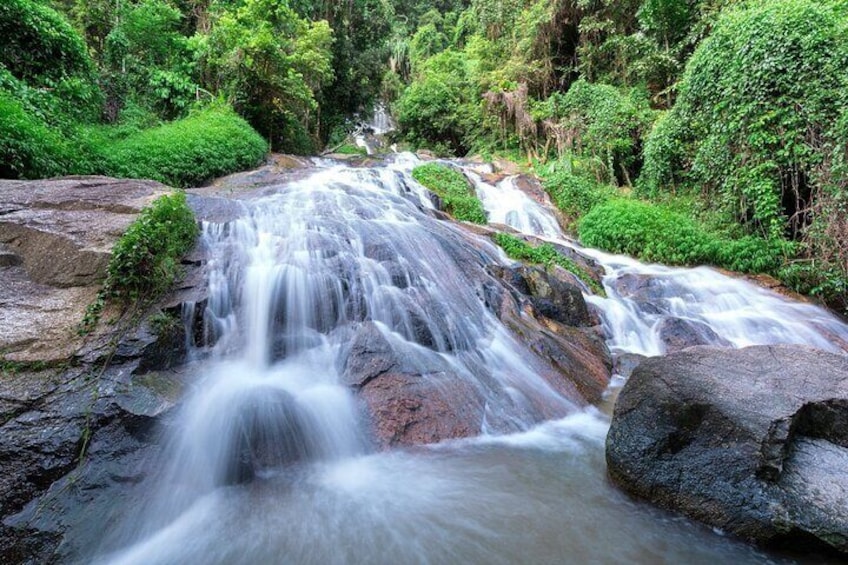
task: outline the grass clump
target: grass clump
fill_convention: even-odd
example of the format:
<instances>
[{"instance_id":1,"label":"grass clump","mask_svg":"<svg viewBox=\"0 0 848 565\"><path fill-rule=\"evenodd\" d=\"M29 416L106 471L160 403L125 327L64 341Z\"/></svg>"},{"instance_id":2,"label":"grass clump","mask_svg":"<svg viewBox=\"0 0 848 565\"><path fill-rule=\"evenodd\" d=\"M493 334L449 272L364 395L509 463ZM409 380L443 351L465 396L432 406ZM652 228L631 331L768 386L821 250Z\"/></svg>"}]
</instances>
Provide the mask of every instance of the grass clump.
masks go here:
<instances>
[{"instance_id":1,"label":"grass clump","mask_svg":"<svg viewBox=\"0 0 848 565\"><path fill-rule=\"evenodd\" d=\"M93 151L103 159L106 175L127 178L149 178L177 187L198 186L215 177L252 167L258 164L267 152L267 143L241 118L228 106L213 105L190 115L186 118L136 132L122 138L112 139L103 130L92 132Z\"/></svg>"},{"instance_id":2,"label":"grass clump","mask_svg":"<svg viewBox=\"0 0 848 565\"><path fill-rule=\"evenodd\" d=\"M438 195L444 202L447 212L457 219L478 224L487 224L486 214L481 202L474 194L463 174L444 165L436 163L428 163L414 168L411 174L415 180Z\"/></svg>"},{"instance_id":3,"label":"grass clump","mask_svg":"<svg viewBox=\"0 0 848 565\"><path fill-rule=\"evenodd\" d=\"M143 209L140 215L129 227L113 248L112 258L109 264L105 290L107 294L119 298L134 299L153 296L167 289L179 275L179 260L193 245L198 234L197 223L182 191L160 197Z\"/></svg>"},{"instance_id":4,"label":"grass clump","mask_svg":"<svg viewBox=\"0 0 848 565\"><path fill-rule=\"evenodd\" d=\"M364 148L352 143L345 143L335 149L333 152L337 154L344 155L360 155L364 156L367 155L367 150Z\"/></svg>"},{"instance_id":5,"label":"grass clump","mask_svg":"<svg viewBox=\"0 0 848 565\"><path fill-rule=\"evenodd\" d=\"M595 207L579 221L578 228L579 237L583 244L616 253L631 255L650 261L687 265L710 262L715 252L713 238L692 220L663 206L630 199L617 199Z\"/></svg>"},{"instance_id":6,"label":"grass clump","mask_svg":"<svg viewBox=\"0 0 848 565\"><path fill-rule=\"evenodd\" d=\"M515 260L547 266L557 265L572 273L597 295L606 296L603 288L584 268L580 267L577 263L561 254L550 244L545 243L537 246L533 246L518 237L500 232L492 236L495 243L503 249L507 256Z\"/></svg>"}]
</instances>

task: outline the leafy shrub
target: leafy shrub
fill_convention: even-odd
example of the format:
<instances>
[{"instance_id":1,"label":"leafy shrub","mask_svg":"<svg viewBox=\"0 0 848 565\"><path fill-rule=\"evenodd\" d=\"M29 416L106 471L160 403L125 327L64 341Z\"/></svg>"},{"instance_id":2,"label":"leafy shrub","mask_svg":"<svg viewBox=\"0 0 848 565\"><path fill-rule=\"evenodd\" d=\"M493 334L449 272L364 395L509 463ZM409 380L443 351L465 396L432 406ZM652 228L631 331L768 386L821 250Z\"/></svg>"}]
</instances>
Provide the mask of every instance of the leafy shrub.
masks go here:
<instances>
[{"instance_id":1,"label":"leafy shrub","mask_svg":"<svg viewBox=\"0 0 848 565\"><path fill-rule=\"evenodd\" d=\"M830 132L848 96L848 25L848 4L838 0L780 0L769 2L751 2L723 11L711 35L701 43L690 60L679 89L679 98L664 122L656 127L647 145L644 184L649 190L668 189L683 181L701 188L705 196L729 210L749 231L772 237L804 227L797 224L813 194L813 171L824 157Z\"/></svg>"},{"instance_id":2,"label":"leafy shrub","mask_svg":"<svg viewBox=\"0 0 848 565\"><path fill-rule=\"evenodd\" d=\"M474 195L472 190L463 174L444 165L436 163L430 163L413 168L412 177L421 184L438 195L443 201L448 212L458 220L481 224L487 224L486 213L479 199Z\"/></svg>"},{"instance_id":3,"label":"leafy shrub","mask_svg":"<svg viewBox=\"0 0 848 565\"><path fill-rule=\"evenodd\" d=\"M600 166L597 171L597 180L601 182L629 184L641 164L640 156L641 142L655 117L648 104L647 93L637 89L621 90L607 84L594 84L578 79L564 95L557 92L535 106L535 118L544 120L551 134L572 140L569 149L587 158L594 158Z\"/></svg>"},{"instance_id":4,"label":"leafy shrub","mask_svg":"<svg viewBox=\"0 0 848 565\"><path fill-rule=\"evenodd\" d=\"M128 178L149 178L177 187L196 186L217 176L252 167L259 163L267 151L267 144L252 128L229 107L217 105L196 112L183 119L132 134L123 139L94 141L93 151L105 160L105 174Z\"/></svg>"},{"instance_id":5,"label":"leafy shrub","mask_svg":"<svg viewBox=\"0 0 848 565\"><path fill-rule=\"evenodd\" d=\"M198 229L192 210L188 206L184 192L176 192L157 199L144 209L114 246L105 287L107 293L116 297L132 299L154 295L166 289L172 284L179 272L179 260L194 244Z\"/></svg>"},{"instance_id":6,"label":"leafy shrub","mask_svg":"<svg viewBox=\"0 0 848 565\"><path fill-rule=\"evenodd\" d=\"M707 230L700 224L686 216L666 206L630 199L617 199L596 207L579 221L578 227L581 243L616 253L632 255L645 260L678 265L710 264L738 272L779 274L788 257L794 255L797 246L780 238L766 239L755 236L746 236L734 239L720 236Z\"/></svg>"},{"instance_id":7,"label":"leafy shrub","mask_svg":"<svg viewBox=\"0 0 848 565\"><path fill-rule=\"evenodd\" d=\"M499 232L492 236L496 244L501 247L511 259L548 266L557 265L567 270L576 276L596 294L604 296L605 292L602 286L575 262L559 253L552 245L547 243L537 246L533 246L518 237L508 234Z\"/></svg>"},{"instance_id":8,"label":"leafy shrub","mask_svg":"<svg viewBox=\"0 0 848 565\"><path fill-rule=\"evenodd\" d=\"M69 151L60 136L35 115L24 108L22 104L9 95L0 90L0 178L40 178L53 176L63 173L68 167Z\"/></svg>"},{"instance_id":9,"label":"leafy shrub","mask_svg":"<svg viewBox=\"0 0 848 565\"><path fill-rule=\"evenodd\" d=\"M588 246L600 248L611 252L632 255L650 261L687 265L711 262L714 257L716 241L689 218L664 207L630 199L617 199L596 207L579 221L578 230L581 242Z\"/></svg>"},{"instance_id":10,"label":"leafy shrub","mask_svg":"<svg viewBox=\"0 0 848 565\"><path fill-rule=\"evenodd\" d=\"M584 177L576 175L563 168L559 168L545 175L543 185L558 208L571 218L577 218L589 212L592 208L609 200L616 194L616 189L609 185L605 185Z\"/></svg>"},{"instance_id":11,"label":"leafy shrub","mask_svg":"<svg viewBox=\"0 0 848 565\"><path fill-rule=\"evenodd\" d=\"M32 104L45 112L54 113L58 110L79 119L93 120L97 117L102 97L97 82L95 65L89 56L84 40L62 15L40 2L32 0L4 0L0 6L0 74L7 73L20 82L20 87L31 87L38 90L25 93ZM8 79L0 78L0 87L18 95L22 94L21 89L10 89Z\"/></svg>"},{"instance_id":12,"label":"leafy shrub","mask_svg":"<svg viewBox=\"0 0 848 565\"><path fill-rule=\"evenodd\" d=\"M413 81L395 104L394 111L400 128L408 141L418 145L447 144L455 154L464 154L472 145L478 131L481 118L480 92L464 55L451 49L423 61Z\"/></svg>"},{"instance_id":13,"label":"leafy shrub","mask_svg":"<svg viewBox=\"0 0 848 565\"><path fill-rule=\"evenodd\" d=\"M0 36L3 40L0 44L0 64L6 66L12 74L20 80L42 84L56 83L65 78L75 76L94 78L94 67L83 39L62 15L42 3L32 0L4 0L0 7Z\"/></svg>"},{"instance_id":14,"label":"leafy shrub","mask_svg":"<svg viewBox=\"0 0 848 565\"><path fill-rule=\"evenodd\" d=\"M367 150L363 147L350 143L345 143L335 148L333 152L338 154L345 155L367 155Z\"/></svg>"}]
</instances>

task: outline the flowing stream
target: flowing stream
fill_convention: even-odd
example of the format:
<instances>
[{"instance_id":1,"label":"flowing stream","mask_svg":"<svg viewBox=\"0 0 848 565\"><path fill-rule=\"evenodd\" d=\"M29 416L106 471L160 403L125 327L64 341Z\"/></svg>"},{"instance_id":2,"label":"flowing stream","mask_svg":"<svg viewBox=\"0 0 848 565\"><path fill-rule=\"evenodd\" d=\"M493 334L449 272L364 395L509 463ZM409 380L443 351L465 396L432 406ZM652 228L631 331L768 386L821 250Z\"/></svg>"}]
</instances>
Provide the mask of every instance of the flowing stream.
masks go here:
<instances>
[{"instance_id":1,"label":"flowing stream","mask_svg":"<svg viewBox=\"0 0 848 565\"><path fill-rule=\"evenodd\" d=\"M609 417L596 407L581 409L558 394L537 374L537 360L480 302L469 257L486 264L510 263L491 243L431 214L428 193L410 178L413 156L401 155L385 166L358 169L339 165L325 166L267 196L244 203L243 217L229 223L204 225L204 237L210 256L206 341L195 345L207 369L166 435L165 455L153 480L141 484L135 507L108 532L95 560L106 563L387 563L750 563L782 561L703 527L635 503L607 484L603 450ZM662 328L667 319L680 319L707 329L714 342L737 347L757 343L800 343L844 351L848 328L819 308L791 301L708 269L671 269L581 249L605 267L608 298L586 297L601 315L613 354L663 354ZM440 386L439 375L450 375L452 385L486 401L480 437L379 453L370 445L343 371L353 334L368 323L413 368ZM491 220L569 246L551 213L517 188L512 178L490 185L470 170Z\"/></svg>"}]
</instances>

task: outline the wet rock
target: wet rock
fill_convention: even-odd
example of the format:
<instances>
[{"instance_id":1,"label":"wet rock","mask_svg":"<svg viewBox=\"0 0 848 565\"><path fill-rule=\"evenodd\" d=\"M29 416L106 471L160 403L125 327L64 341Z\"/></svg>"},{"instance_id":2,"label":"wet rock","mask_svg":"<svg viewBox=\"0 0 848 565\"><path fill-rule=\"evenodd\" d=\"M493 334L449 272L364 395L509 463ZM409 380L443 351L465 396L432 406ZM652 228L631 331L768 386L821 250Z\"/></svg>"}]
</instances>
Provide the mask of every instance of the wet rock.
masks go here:
<instances>
[{"instance_id":1,"label":"wet rock","mask_svg":"<svg viewBox=\"0 0 848 565\"><path fill-rule=\"evenodd\" d=\"M308 418L291 395L283 390L267 387L252 390L247 398L235 399L241 404L237 419L232 430L233 437L229 438L230 459L221 483L227 485L249 482L265 471L282 467L314 455L310 435L317 427L309 425Z\"/></svg>"},{"instance_id":2,"label":"wet rock","mask_svg":"<svg viewBox=\"0 0 848 565\"><path fill-rule=\"evenodd\" d=\"M479 392L468 382L450 373L438 373L419 375L388 372L367 382L358 393L367 415L377 447L381 449L438 442L448 439L477 436L481 431L485 402Z\"/></svg>"},{"instance_id":3,"label":"wet rock","mask_svg":"<svg viewBox=\"0 0 848 565\"><path fill-rule=\"evenodd\" d=\"M566 326L549 320L542 325L537 325L523 317L517 320L506 320L507 325L517 334L523 338L528 348L542 359L545 363L536 367L537 373L543 377L551 387L564 397L579 405L599 402L611 378L612 361L608 349L602 339L591 330Z\"/></svg>"},{"instance_id":4,"label":"wet rock","mask_svg":"<svg viewBox=\"0 0 848 565\"><path fill-rule=\"evenodd\" d=\"M68 178L33 181L0 181L0 207L4 212L0 218L0 242L20 257L30 279L40 284L58 287L83 286L100 282L109 259L112 244L122 234L144 205L171 190L161 184L151 181L120 180L103 177L66 177Z\"/></svg>"},{"instance_id":5,"label":"wet rock","mask_svg":"<svg viewBox=\"0 0 848 565\"><path fill-rule=\"evenodd\" d=\"M480 434L484 401L480 392L454 371L449 363L439 354L394 337L388 338L374 322L366 322L359 327L342 356L342 382L356 390L376 444L381 450L394 446L436 442L446 439L471 436Z\"/></svg>"},{"instance_id":6,"label":"wet rock","mask_svg":"<svg viewBox=\"0 0 848 565\"><path fill-rule=\"evenodd\" d=\"M643 355L630 353L623 353L625 354L620 354L614 359L613 372L621 377L625 379L629 379L633 372L640 363L644 361L647 357Z\"/></svg>"},{"instance_id":7,"label":"wet rock","mask_svg":"<svg viewBox=\"0 0 848 565\"><path fill-rule=\"evenodd\" d=\"M282 154L270 154L264 165L256 169L232 174L216 179L206 187L190 189L190 193L196 195L242 197L251 197L261 192L261 188L279 184L305 176L314 165L308 158Z\"/></svg>"},{"instance_id":8,"label":"wet rock","mask_svg":"<svg viewBox=\"0 0 848 565\"><path fill-rule=\"evenodd\" d=\"M641 363L623 389L617 403L607 441L607 461L611 479L629 493L660 506L677 511L744 538L772 546L790 546L795 550L848 552L848 479L843 471L848 461L848 357L797 346L759 346L738 350L698 347Z\"/></svg>"},{"instance_id":9,"label":"wet rock","mask_svg":"<svg viewBox=\"0 0 848 565\"><path fill-rule=\"evenodd\" d=\"M528 286L533 304L541 315L568 326L579 327L588 327L597 325L598 321L590 315L577 278L570 273L558 267L548 270L537 267L522 267L522 275Z\"/></svg>"},{"instance_id":10,"label":"wet rock","mask_svg":"<svg viewBox=\"0 0 848 565\"><path fill-rule=\"evenodd\" d=\"M83 492L89 497L99 493L100 486L79 480L90 468L107 469L115 476L121 474L111 466L118 459L128 457L154 442L156 424L170 413L183 386L177 374L137 377L132 374L137 366L135 362L108 368L84 366L67 369L6 375L0 382L0 397L20 399L12 411L5 411L0 426L0 522L0 550L3 555L25 555L32 562L50 562L37 556L50 554L63 538L64 527L82 510L71 502Z\"/></svg>"},{"instance_id":11,"label":"wet rock","mask_svg":"<svg viewBox=\"0 0 848 565\"><path fill-rule=\"evenodd\" d=\"M671 353L690 347L700 345L731 346L730 342L722 338L705 323L695 320L691 320L673 317L667 317L661 321L657 330L659 337L666 346L666 352Z\"/></svg>"},{"instance_id":12,"label":"wet rock","mask_svg":"<svg viewBox=\"0 0 848 565\"><path fill-rule=\"evenodd\" d=\"M549 270L536 266L522 266L509 268L493 266L488 270L507 284L518 293L528 297L533 306L540 315L565 325L577 327L590 327L598 324L597 317L589 311L577 278L566 270L558 267Z\"/></svg>"},{"instance_id":13,"label":"wet rock","mask_svg":"<svg viewBox=\"0 0 848 565\"><path fill-rule=\"evenodd\" d=\"M440 356L395 338L390 341L374 322L364 322L357 330L340 358L344 360L341 367L342 382L355 389L360 389L374 379L389 373L403 373L419 376L425 374L445 372L450 370L449 364Z\"/></svg>"}]
</instances>

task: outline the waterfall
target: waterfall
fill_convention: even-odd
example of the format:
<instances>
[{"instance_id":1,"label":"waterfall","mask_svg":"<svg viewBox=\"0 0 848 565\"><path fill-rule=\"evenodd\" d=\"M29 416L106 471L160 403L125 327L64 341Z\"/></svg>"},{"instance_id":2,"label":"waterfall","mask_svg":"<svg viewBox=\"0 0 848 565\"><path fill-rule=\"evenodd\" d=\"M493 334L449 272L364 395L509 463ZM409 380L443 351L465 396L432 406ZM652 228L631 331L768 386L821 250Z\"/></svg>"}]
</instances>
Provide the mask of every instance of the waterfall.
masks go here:
<instances>
[{"instance_id":1,"label":"waterfall","mask_svg":"<svg viewBox=\"0 0 848 565\"><path fill-rule=\"evenodd\" d=\"M581 408L559 394L540 374L541 359L518 341L482 303L481 266L510 263L488 240L434 217L428 193L410 177L416 158L401 154L387 165L360 169L325 163L310 176L277 187L269 196L243 201L243 216L224 224L204 224L203 241L209 252L208 297L202 343L192 344L203 374L169 427L157 474L138 485L137 506L111 527L95 561L110 563L480 563L619 562L761 562L765 557L755 550L625 500L604 479L603 446L608 421L595 407ZM607 298L586 295L601 315L608 343L614 353L662 354L666 349L661 328L671 318L704 325L715 342L737 347L753 343L806 343L837 350L848 340L848 328L821 309L792 301L708 269L670 269L581 248L564 237L549 209L523 194L511 176L493 185L469 171L491 220L584 252L604 266ZM385 354L436 387L456 386L482 414L477 438L376 454L346 377L351 346L359 335L374 335L387 345Z\"/></svg>"}]
</instances>

